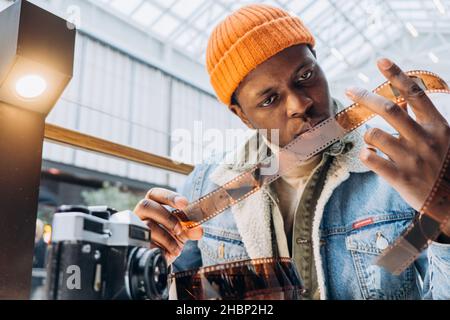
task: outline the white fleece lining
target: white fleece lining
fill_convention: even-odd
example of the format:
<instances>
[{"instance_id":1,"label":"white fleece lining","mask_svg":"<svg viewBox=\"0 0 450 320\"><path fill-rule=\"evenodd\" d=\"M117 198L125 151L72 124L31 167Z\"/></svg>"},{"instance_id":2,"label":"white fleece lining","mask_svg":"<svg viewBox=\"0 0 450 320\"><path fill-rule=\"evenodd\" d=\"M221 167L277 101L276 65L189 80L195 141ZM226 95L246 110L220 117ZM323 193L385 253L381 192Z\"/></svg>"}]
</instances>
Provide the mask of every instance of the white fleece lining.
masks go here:
<instances>
[{"instance_id":1,"label":"white fleece lining","mask_svg":"<svg viewBox=\"0 0 450 320\"><path fill-rule=\"evenodd\" d=\"M350 174L342 167L335 167L335 166L329 169L325 182L324 188L318 201L316 206L316 210L314 214L312 230L312 236L313 254L315 262L318 286L321 300L325 300L327 295L325 283L325 279L320 250L320 226L323 216L325 206L335 189L343 182L349 178Z\"/></svg>"},{"instance_id":2,"label":"white fleece lining","mask_svg":"<svg viewBox=\"0 0 450 320\"><path fill-rule=\"evenodd\" d=\"M327 173L327 174L323 189L317 203L313 221L312 240L315 263L317 275L318 286L321 300L325 300L327 296L324 273L321 254L320 253L320 240L321 236L320 231L320 227L322 220L325 207L332 195L335 189L350 177L350 172L362 173L370 171L362 163L359 159L359 154L364 146L364 143L359 130L357 130L345 138L348 141L352 141L354 145L353 149L346 154L342 155L336 157Z\"/></svg>"},{"instance_id":3,"label":"white fleece lining","mask_svg":"<svg viewBox=\"0 0 450 320\"><path fill-rule=\"evenodd\" d=\"M270 220L270 204L271 200L266 187L230 208L235 218L236 225L242 239L242 241L250 258L254 259L273 256ZM242 147L227 156L237 160L236 164L232 165L226 163L218 166L208 178L217 185L222 185L233 179L246 170L254 166L246 163L244 159L250 159L247 157L248 147L251 140L257 138L255 133ZM261 145L258 151L260 154L267 151L266 146Z\"/></svg>"}]
</instances>

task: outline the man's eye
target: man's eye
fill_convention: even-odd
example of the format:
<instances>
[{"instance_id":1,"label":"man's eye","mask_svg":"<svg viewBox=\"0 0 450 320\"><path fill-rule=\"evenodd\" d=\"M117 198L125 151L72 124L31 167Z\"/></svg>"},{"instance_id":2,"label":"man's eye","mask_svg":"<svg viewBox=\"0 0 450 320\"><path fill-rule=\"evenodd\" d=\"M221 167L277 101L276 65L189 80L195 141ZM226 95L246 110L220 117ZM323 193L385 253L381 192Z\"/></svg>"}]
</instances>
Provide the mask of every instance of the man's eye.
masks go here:
<instances>
[{"instance_id":1,"label":"man's eye","mask_svg":"<svg viewBox=\"0 0 450 320\"><path fill-rule=\"evenodd\" d=\"M278 96L274 95L264 101L263 103L262 101L261 107L267 107L273 104L277 98L277 97Z\"/></svg>"},{"instance_id":2,"label":"man's eye","mask_svg":"<svg viewBox=\"0 0 450 320\"><path fill-rule=\"evenodd\" d=\"M308 80L312 77L313 73L312 71L309 71L305 73L298 79L298 82L300 82Z\"/></svg>"}]
</instances>

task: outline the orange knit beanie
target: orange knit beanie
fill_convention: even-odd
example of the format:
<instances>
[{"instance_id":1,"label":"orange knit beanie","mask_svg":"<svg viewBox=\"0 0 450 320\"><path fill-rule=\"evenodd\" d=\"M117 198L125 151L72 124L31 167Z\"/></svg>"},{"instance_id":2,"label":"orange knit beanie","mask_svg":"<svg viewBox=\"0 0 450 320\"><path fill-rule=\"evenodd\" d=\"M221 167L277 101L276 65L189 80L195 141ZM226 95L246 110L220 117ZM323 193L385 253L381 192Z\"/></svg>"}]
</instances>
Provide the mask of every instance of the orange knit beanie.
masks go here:
<instances>
[{"instance_id":1,"label":"orange knit beanie","mask_svg":"<svg viewBox=\"0 0 450 320\"><path fill-rule=\"evenodd\" d=\"M212 85L220 101L227 105L231 105L231 98L234 92L245 77L260 64L287 48L299 44L308 44L314 47L315 39L299 18L293 16L281 9L266 5L248 5L230 15L215 28L209 40L206 57L206 63Z\"/></svg>"}]
</instances>

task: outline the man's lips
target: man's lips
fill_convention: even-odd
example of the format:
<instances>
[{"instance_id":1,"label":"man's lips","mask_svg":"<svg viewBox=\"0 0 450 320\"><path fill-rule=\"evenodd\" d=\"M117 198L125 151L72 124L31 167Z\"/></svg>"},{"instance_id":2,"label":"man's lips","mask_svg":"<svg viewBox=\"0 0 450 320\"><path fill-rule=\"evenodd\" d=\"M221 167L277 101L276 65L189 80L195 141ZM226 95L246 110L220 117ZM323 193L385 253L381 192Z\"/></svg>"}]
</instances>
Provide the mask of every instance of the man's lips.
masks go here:
<instances>
[{"instance_id":1,"label":"man's lips","mask_svg":"<svg viewBox=\"0 0 450 320\"><path fill-rule=\"evenodd\" d=\"M294 139L298 138L299 136L312 129L327 119L326 117L325 119L321 119L316 121L308 122L303 125L301 129L294 137Z\"/></svg>"}]
</instances>

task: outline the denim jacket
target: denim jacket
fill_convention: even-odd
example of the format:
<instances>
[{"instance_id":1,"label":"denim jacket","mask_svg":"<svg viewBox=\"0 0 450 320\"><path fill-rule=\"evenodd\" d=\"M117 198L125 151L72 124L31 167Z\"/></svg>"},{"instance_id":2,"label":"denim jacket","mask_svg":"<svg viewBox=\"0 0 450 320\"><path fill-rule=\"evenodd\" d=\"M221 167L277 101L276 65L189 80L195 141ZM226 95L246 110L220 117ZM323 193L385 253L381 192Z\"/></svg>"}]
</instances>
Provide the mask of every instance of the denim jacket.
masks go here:
<instances>
[{"instance_id":1,"label":"denim jacket","mask_svg":"<svg viewBox=\"0 0 450 320\"><path fill-rule=\"evenodd\" d=\"M399 276L395 276L374 264L375 258L390 244L394 241L411 222L416 212L381 178L366 168L360 161L358 155L364 145L360 130L346 137L344 142L354 145L348 152L337 154L327 174L325 185L317 204L314 217L312 237L314 256L321 299L450 299L450 245L434 243L404 272ZM289 256L287 243L277 197L269 186L257 192L204 224L204 235L201 240L188 242L179 258L173 264L174 272L239 260L272 257L271 216L273 220L278 247L281 256ZM244 160L232 165L222 164L206 164L198 165L188 178L180 192L191 201L195 200L235 177L248 168ZM245 147L237 151L237 159L246 159ZM328 152L333 152L334 145Z\"/></svg>"}]
</instances>

